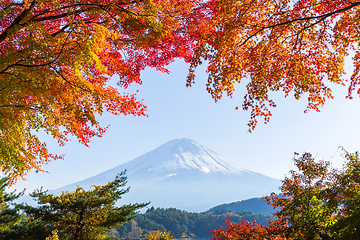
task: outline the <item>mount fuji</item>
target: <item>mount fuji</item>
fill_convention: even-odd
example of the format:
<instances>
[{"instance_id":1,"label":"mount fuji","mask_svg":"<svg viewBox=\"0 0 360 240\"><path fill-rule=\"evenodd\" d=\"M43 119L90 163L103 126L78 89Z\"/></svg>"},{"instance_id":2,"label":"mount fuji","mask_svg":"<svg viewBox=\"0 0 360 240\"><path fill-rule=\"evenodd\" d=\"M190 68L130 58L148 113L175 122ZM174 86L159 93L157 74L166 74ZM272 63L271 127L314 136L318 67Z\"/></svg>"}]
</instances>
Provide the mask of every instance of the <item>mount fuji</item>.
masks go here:
<instances>
[{"instance_id":1,"label":"mount fuji","mask_svg":"<svg viewBox=\"0 0 360 240\"><path fill-rule=\"evenodd\" d=\"M143 155L109 170L84 180L50 191L48 193L59 194L63 191L75 190L78 185L88 190L92 185L102 185L114 180L116 175L126 169L126 174L128 182L127 186L131 187L129 193L125 194L119 203L151 202L150 206L161 207L174 207L188 211L199 212L204 211L216 205L228 202L238 201L243 199L267 195L273 192L277 192L281 184L279 180L254 172L239 167L223 158L213 151L199 144L192 140L184 138L172 140L149 152Z\"/></svg>"}]
</instances>

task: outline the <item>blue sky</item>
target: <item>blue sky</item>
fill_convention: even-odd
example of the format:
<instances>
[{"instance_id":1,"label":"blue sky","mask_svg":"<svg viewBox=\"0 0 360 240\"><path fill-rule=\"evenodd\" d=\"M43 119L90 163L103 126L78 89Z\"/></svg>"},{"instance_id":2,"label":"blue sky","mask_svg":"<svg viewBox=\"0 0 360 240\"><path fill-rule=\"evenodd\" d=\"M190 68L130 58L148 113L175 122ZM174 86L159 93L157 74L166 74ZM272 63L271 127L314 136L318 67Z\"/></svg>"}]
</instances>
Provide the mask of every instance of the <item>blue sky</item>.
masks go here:
<instances>
[{"instance_id":1,"label":"blue sky","mask_svg":"<svg viewBox=\"0 0 360 240\"><path fill-rule=\"evenodd\" d=\"M49 173L30 173L27 177L27 181L19 181L14 187L20 189L25 188L31 190L42 186L46 189L54 189L92 176L119 165L145 153L172 139L183 138L189 138L213 150L226 159L244 168L276 178L281 179L293 168L292 158L295 151L301 153L305 151L311 152L319 159L331 160L334 167L341 167L343 160L337 146L343 146L349 151L360 150L358 133L360 129L359 122L360 112L358 96L351 100L344 99L347 93L347 88L330 84L334 89L335 100L329 100L320 113L312 111L304 115L307 102L305 96L299 101L294 100L292 96L285 98L283 92L275 93L271 95L277 104L276 108L272 110L273 116L268 124L260 123L253 133L248 133L247 124L250 116L250 112L235 110L235 106L241 106L245 92L245 83L237 84L234 98L225 97L216 104L206 90L206 80L205 67L198 68L196 82L192 88L186 88L185 84L188 66L180 60L168 66L172 73L168 75L148 69L142 73L143 85L134 85L125 91L133 92L139 90L138 95L148 107L149 117L115 116L107 114L101 117L100 121L103 126L111 125L103 137L93 139L89 148L82 146L74 139L63 147L58 147L55 141L42 134L52 152L65 153L65 160L54 161L43 167Z\"/></svg>"}]
</instances>

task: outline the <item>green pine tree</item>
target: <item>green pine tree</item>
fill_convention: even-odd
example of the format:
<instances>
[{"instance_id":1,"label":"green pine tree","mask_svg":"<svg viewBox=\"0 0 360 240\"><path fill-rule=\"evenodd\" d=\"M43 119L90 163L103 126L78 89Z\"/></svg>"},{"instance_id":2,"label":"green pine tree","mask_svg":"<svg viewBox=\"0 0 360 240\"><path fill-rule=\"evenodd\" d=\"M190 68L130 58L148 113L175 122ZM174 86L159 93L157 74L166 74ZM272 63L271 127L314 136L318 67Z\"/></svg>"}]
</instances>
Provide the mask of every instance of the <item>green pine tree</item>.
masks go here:
<instances>
[{"instance_id":1,"label":"green pine tree","mask_svg":"<svg viewBox=\"0 0 360 240\"><path fill-rule=\"evenodd\" d=\"M24 194L24 191L17 193L15 191L8 193L5 191L8 186L8 179L5 177L1 178L0 179L0 231L2 231L10 228L18 222L20 221L21 217L22 216L18 213L19 205L15 204L14 201Z\"/></svg>"},{"instance_id":2,"label":"green pine tree","mask_svg":"<svg viewBox=\"0 0 360 240\"><path fill-rule=\"evenodd\" d=\"M122 195L128 192L130 188L123 189L126 183L126 178L123 172L116 176L115 180L103 186L93 186L88 192L79 186L74 192L64 192L59 196L55 196L46 192L48 191L37 190L30 194L38 203L39 207L24 206L24 210L29 217L34 221L40 221L48 233L57 228L59 239L65 239L79 240L88 239L106 239L105 234L115 227L119 227L122 224L134 218L137 209L147 206L149 203L135 204L129 204L117 207L116 202L120 199Z\"/></svg>"}]
</instances>

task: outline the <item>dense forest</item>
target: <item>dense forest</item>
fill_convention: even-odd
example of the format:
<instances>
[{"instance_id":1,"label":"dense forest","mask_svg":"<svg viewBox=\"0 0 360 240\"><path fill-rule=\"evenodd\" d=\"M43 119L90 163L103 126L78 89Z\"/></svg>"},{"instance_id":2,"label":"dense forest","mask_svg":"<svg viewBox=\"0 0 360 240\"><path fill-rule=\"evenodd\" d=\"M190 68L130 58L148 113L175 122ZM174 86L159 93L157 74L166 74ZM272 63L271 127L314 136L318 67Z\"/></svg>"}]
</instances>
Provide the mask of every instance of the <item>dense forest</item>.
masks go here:
<instances>
[{"instance_id":1,"label":"dense forest","mask_svg":"<svg viewBox=\"0 0 360 240\"><path fill-rule=\"evenodd\" d=\"M270 214L277 211L276 210L273 206L272 206L266 203L263 197L254 197L256 198L252 198L239 201L235 202L222 204L214 207L206 211L206 213L212 213L216 211L221 211L223 210L228 212L243 211L250 211L256 213L266 213ZM275 196L282 196L282 194L278 195Z\"/></svg>"},{"instance_id":2,"label":"dense forest","mask_svg":"<svg viewBox=\"0 0 360 240\"><path fill-rule=\"evenodd\" d=\"M272 215L268 214L256 213L249 211L226 212L225 210L215 211L211 214L207 213L198 213L188 212L173 208L163 209L165 208L158 208L156 209L152 207L148 209L146 213L140 214L133 220L122 225L122 226L109 234L117 240L134 240L143 239L145 235L153 231L158 230L165 232L171 231L173 237L177 239L208 239L212 237L211 230L219 228L219 225L225 226L224 218L228 217L232 222L239 223L243 220L250 221L253 219L258 223L262 225L267 225L269 219L275 219Z\"/></svg>"}]
</instances>

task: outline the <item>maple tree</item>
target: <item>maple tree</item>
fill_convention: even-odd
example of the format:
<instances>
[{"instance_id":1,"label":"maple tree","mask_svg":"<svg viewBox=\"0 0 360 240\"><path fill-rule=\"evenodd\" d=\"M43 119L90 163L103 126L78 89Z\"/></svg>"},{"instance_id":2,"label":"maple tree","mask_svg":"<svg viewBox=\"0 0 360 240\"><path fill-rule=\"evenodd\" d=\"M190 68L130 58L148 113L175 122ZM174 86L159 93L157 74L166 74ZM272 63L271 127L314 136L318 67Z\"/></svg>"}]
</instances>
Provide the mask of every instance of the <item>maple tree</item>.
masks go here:
<instances>
[{"instance_id":1,"label":"maple tree","mask_svg":"<svg viewBox=\"0 0 360 240\"><path fill-rule=\"evenodd\" d=\"M359 152L352 153L345 151L344 156L346 160L343 169L336 174L336 182L335 180L332 188L336 194L338 202L339 209L337 215L338 216L336 224L334 226L334 230L339 234L339 239L356 239L360 238L360 231L359 233L360 225L360 166L360 156Z\"/></svg>"},{"instance_id":2,"label":"maple tree","mask_svg":"<svg viewBox=\"0 0 360 240\"><path fill-rule=\"evenodd\" d=\"M41 130L51 135L62 145L68 140L68 135L74 135L82 144L87 145L93 136L102 136L106 128L99 125L96 116L106 111L116 115L122 114L145 115L146 108L141 101L136 100L136 94L121 94L119 90L109 85L110 78L115 75L120 75L119 86L126 87L133 82L141 83L139 72L149 66L167 72L164 67L177 57L182 58L190 56L191 48L186 48L187 35L174 31L182 28L187 11L197 1L142 1L122 0L118 1L104 0L70 0L66 1L26 0L22 1L6 0L0 2L0 118L0 158L1 170L8 176L11 183L31 170L41 171L41 165L64 156L49 153L45 144L39 140L35 132Z\"/></svg>"},{"instance_id":3,"label":"maple tree","mask_svg":"<svg viewBox=\"0 0 360 240\"><path fill-rule=\"evenodd\" d=\"M268 93L282 90L286 96L293 94L297 100L304 94L308 96L308 110L313 109L318 111L328 98L334 98L328 83L345 84L344 58L353 50L354 70L350 78L348 98L352 98L354 91L359 93L360 51L356 48L359 41L358 27L360 2L312 0L246 0L242 1L230 0L83 0L5 0L0 2L0 135L0 157L1 169L12 183L32 169L41 172L41 165L64 156L49 153L44 142L40 141L35 132L41 130L51 135L62 145L73 135L86 146L92 137L102 135L106 129L99 124L96 117L106 111L116 115L122 114L145 115L146 106L136 98L136 94L122 94L108 83L113 75L120 75L119 86L125 88L134 83L141 83L140 72L149 66L168 73L165 67L177 58L183 59L190 64L186 86L191 86L195 80L195 68L206 61L208 77L207 90L217 102L225 94L232 96L236 84L246 79L247 91L242 108L251 111L249 126L251 132L260 116L268 123L271 115L270 109L276 105Z\"/></svg>"},{"instance_id":4,"label":"maple tree","mask_svg":"<svg viewBox=\"0 0 360 240\"><path fill-rule=\"evenodd\" d=\"M330 163L326 161L316 161L309 152L302 155L296 154L294 158L294 162L299 171L291 171L291 177L286 177L283 181L281 189L283 196L272 196L266 197L266 201L274 207L281 209L274 215L286 220L289 225L286 229L286 236L295 239L356 239L360 237L358 229L360 225L359 219L360 213L359 203L360 175L360 161L358 152L350 153L343 149L345 161L343 168L339 170L330 168Z\"/></svg>"},{"instance_id":5,"label":"maple tree","mask_svg":"<svg viewBox=\"0 0 360 240\"><path fill-rule=\"evenodd\" d=\"M281 208L274 216L285 218L289 225L287 231L287 235L295 239L329 239L336 238L337 234L334 227L338 220L339 200L337 197L336 185L335 184L337 175L336 171L330 169L330 163L326 161L318 161L317 163L310 153L305 153L300 156L296 153L293 159L298 171L290 170L291 177L287 177L281 182L283 183L280 189L283 194L281 197L274 194L265 198L267 202L276 208Z\"/></svg>"},{"instance_id":6,"label":"maple tree","mask_svg":"<svg viewBox=\"0 0 360 240\"><path fill-rule=\"evenodd\" d=\"M287 226L282 217L274 221L269 221L269 227L264 226L256 223L254 220L249 222L247 221L241 221L241 223L232 223L226 216L225 221L226 225L225 230L222 226L217 230L212 230L213 240L241 240L239 239L254 240L270 239L279 240L285 240L285 232L284 230Z\"/></svg>"},{"instance_id":7,"label":"maple tree","mask_svg":"<svg viewBox=\"0 0 360 240\"><path fill-rule=\"evenodd\" d=\"M316 161L309 152L301 155L296 153L293 159L298 171L290 170L291 176L284 179L281 188L282 195L273 194L270 196L265 197L266 202L279 210L273 214L278 218L273 221L269 221L268 227L251 222L232 223L229 219L225 220L227 225L225 230L221 226L219 230L213 230L213 239L217 240L234 239L358 239L360 236L359 231L360 223L359 219L360 213L359 201L360 189L360 156L359 152L350 153L344 150L345 165L340 170L331 168L329 161Z\"/></svg>"},{"instance_id":8,"label":"maple tree","mask_svg":"<svg viewBox=\"0 0 360 240\"><path fill-rule=\"evenodd\" d=\"M273 91L283 91L286 96L293 94L297 100L304 94L308 99L308 105L306 111L313 109L318 111L328 98L334 98L329 83L345 84L344 58L352 51L355 55L353 59L355 69L350 79L348 97L352 97L353 92L360 92L358 86L360 78L359 72L360 68L359 34L358 27L360 2L356 1L294 0L246 0L242 1L232 0L211 0L206 5L208 13L205 18L209 25L202 25L200 31L202 37L195 50L194 57L191 63L188 86L194 81L194 69L206 59L208 66L207 71L209 75L207 86L208 90L216 101L225 94L232 96L235 85L243 80L247 80L247 91L242 107L246 110L251 110L251 116L249 124L250 131L256 126L258 117L263 117L265 123L269 121L271 114L271 108L276 106L269 93Z\"/></svg>"}]
</instances>

